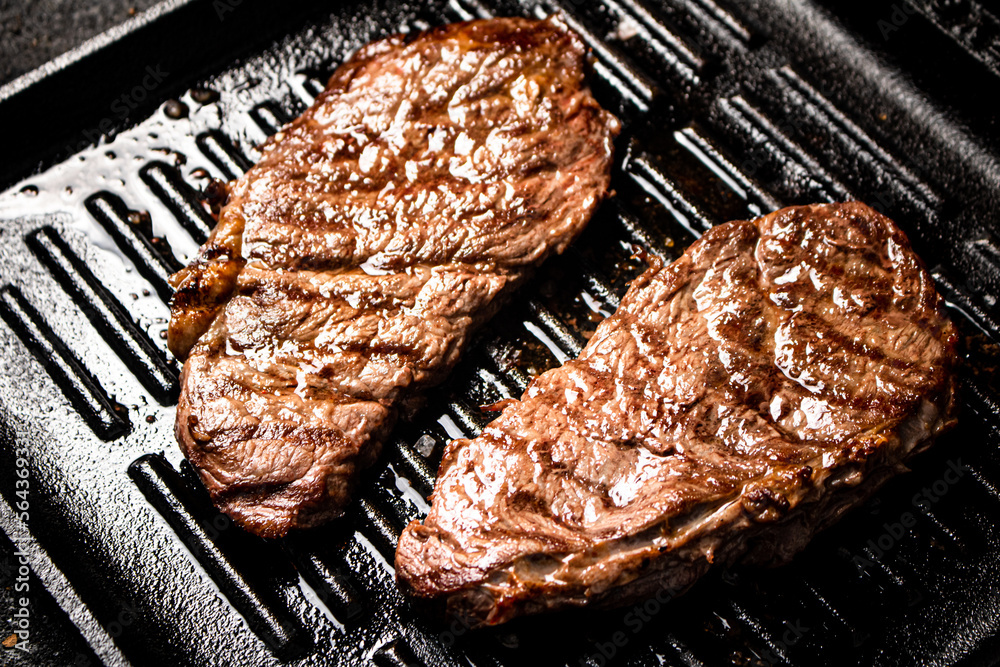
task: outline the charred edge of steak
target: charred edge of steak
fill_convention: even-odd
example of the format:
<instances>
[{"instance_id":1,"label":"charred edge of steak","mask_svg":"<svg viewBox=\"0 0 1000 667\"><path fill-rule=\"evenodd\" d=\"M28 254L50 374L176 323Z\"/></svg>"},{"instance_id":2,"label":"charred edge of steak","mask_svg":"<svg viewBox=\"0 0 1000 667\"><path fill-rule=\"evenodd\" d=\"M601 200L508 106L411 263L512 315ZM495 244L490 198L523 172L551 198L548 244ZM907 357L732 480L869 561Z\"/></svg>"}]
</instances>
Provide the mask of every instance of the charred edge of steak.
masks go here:
<instances>
[{"instance_id":1,"label":"charred edge of steak","mask_svg":"<svg viewBox=\"0 0 1000 667\"><path fill-rule=\"evenodd\" d=\"M782 494L757 482L748 484L742 493L729 501L692 509L687 516L671 517L672 530L684 531L694 524L705 526L687 543L666 553L654 550L634 556L635 564L620 580L604 584L602 592L596 593L581 585L572 594L564 591L499 599L489 591L490 576L484 572L483 584L442 594L441 590L424 588L406 576L405 565L397 561L397 583L405 593L416 598L427 613L443 618L451 616L472 629L502 624L520 616L555 611L575 607L616 608L655 598L664 602L686 593L710 569L740 564L770 567L786 564L809 544L815 535L836 523L842 516L861 505L889 480L908 469L905 462L930 447L938 436L954 426L956 382L950 382L940 399L947 408L935 418L929 428L918 426L919 417L910 422L918 436L906 441L874 436L867 447L873 455L822 478L813 478L810 466L801 466L791 474L801 480L801 485ZM522 567L544 570L548 564L570 554L526 557L509 565L511 569ZM661 526L654 526L647 535L635 535L630 542L639 543L661 534ZM423 526L414 520L408 527L407 535ZM927 402L928 408L937 414L937 409Z\"/></svg>"}]
</instances>

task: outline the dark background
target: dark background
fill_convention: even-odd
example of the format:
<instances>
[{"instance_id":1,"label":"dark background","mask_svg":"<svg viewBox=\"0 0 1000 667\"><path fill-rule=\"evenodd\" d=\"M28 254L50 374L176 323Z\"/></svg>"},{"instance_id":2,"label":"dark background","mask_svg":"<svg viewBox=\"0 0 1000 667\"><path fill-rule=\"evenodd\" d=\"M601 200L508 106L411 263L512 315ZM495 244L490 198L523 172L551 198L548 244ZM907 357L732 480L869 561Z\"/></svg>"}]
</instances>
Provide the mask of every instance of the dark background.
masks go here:
<instances>
[{"instance_id":1,"label":"dark background","mask_svg":"<svg viewBox=\"0 0 1000 667\"><path fill-rule=\"evenodd\" d=\"M155 4L157 0L0 0L0 85L8 82L71 49L86 40L124 21Z\"/></svg>"}]
</instances>

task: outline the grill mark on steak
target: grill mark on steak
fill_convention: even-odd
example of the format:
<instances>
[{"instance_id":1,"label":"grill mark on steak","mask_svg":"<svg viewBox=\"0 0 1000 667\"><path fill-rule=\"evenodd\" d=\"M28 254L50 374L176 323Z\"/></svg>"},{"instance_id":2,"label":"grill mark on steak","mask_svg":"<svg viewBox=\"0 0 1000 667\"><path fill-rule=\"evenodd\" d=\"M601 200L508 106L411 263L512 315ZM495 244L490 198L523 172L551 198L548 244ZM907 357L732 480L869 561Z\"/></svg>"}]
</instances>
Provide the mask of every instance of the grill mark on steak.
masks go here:
<instances>
[{"instance_id":1,"label":"grill mark on steak","mask_svg":"<svg viewBox=\"0 0 1000 667\"><path fill-rule=\"evenodd\" d=\"M471 335L546 256L562 252L583 227L607 191L617 119L601 109L583 82L585 49L578 37L550 21L499 19L444 26L411 38L392 37L366 46L336 71L313 105L263 145L261 161L231 185L212 234L193 263L176 275L168 344L175 355L184 359L176 430L179 443L220 508L258 536L276 536L338 516L349 499L357 472L372 462L400 410L411 410L419 400L419 390L443 380Z\"/></svg>"},{"instance_id":2,"label":"grill mark on steak","mask_svg":"<svg viewBox=\"0 0 1000 667\"><path fill-rule=\"evenodd\" d=\"M715 563L785 561L848 508L861 502L954 422L956 335L930 278L894 223L861 203L785 208L753 222L734 222L711 229L670 266L654 265L631 285L617 312L598 326L579 358L534 379L520 401L511 401L477 439L452 441L444 456L428 517L405 528L396 553L396 576L409 593L439 601L474 624L500 624L518 615L571 606L628 604L665 589L680 593Z\"/></svg>"}]
</instances>

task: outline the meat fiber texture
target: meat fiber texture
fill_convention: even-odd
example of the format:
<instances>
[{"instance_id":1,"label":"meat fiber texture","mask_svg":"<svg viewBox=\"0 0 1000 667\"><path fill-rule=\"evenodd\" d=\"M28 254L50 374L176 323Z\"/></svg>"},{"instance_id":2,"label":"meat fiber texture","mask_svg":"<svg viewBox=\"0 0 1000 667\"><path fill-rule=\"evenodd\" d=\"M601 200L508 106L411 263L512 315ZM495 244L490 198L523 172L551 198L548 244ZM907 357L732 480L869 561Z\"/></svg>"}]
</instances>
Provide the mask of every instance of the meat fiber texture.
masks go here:
<instances>
[{"instance_id":1,"label":"meat fiber texture","mask_svg":"<svg viewBox=\"0 0 1000 667\"><path fill-rule=\"evenodd\" d=\"M753 221L732 222L711 229L670 266L654 265L631 285L617 312L600 325L578 359L541 375L477 439L453 441L444 455L428 518L405 528L396 553L397 577L410 593L444 602L449 610L475 624L500 624L518 615L574 606L627 604L666 590L673 595L686 589L712 565L743 560L767 564L784 563L815 534L865 498L954 422L956 335L926 270L895 223L861 203L790 207Z\"/></svg>"},{"instance_id":2,"label":"meat fiber texture","mask_svg":"<svg viewBox=\"0 0 1000 667\"><path fill-rule=\"evenodd\" d=\"M339 68L313 105L264 144L262 160L232 185L213 233L192 265L175 275L169 341L172 352L184 361L176 426L177 439L220 509L260 536L274 537L339 516L350 499L358 472L373 461L400 412L414 408L423 389L444 379L476 328L493 315L505 298L545 256L562 252L580 232L607 191L617 119L600 108L584 82L585 49L578 37L551 21L498 19L444 26L413 37L395 36L366 46Z\"/></svg>"}]
</instances>

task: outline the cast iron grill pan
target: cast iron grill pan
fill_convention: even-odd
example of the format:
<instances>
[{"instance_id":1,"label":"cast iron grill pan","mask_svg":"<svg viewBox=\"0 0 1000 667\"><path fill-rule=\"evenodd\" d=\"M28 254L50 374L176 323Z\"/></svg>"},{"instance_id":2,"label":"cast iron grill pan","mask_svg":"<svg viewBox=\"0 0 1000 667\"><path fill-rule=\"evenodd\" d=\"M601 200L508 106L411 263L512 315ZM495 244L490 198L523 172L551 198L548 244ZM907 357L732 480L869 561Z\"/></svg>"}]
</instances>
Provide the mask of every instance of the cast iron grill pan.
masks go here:
<instances>
[{"instance_id":1,"label":"cast iron grill pan","mask_svg":"<svg viewBox=\"0 0 1000 667\"><path fill-rule=\"evenodd\" d=\"M902 19L886 1L858 10L827 3L762 0L731 6L712 0L531 0L345 3L333 8L284 3L191 0L162 5L152 19L80 52L75 61L0 92L0 122L11 132L0 181L11 189L0 198L0 400L3 409L0 523L12 541L0 544L4 566L20 544L31 564L35 640L26 652L5 653L16 664L259 665L697 665L990 664L1000 645L1000 469L997 395L1000 171L996 162L995 111L980 95L1000 85L1000 21L977 2L907 4ZM393 550L402 526L423 514L446 439L477 434L491 418L477 407L520 394L532 376L575 356L644 266L633 255L634 244L670 261L710 226L792 203L862 199L899 221L930 268L964 337L962 425L871 501L816 540L791 566L771 571L733 569L712 574L681 599L613 611L565 613L478 632L430 618L401 597L392 579ZM496 15L545 16L557 12L591 47L595 95L624 121L612 185L616 192L567 254L549 261L483 333L419 416L397 428L345 519L276 542L254 538L215 511L171 434L179 368L165 350L169 274L188 261L213 224L197 193L213 178L235 179L258 158L257 145L310 103L338 62L367 41L445 22ZM15 470L23 463L32 474L28 522L16 517ZM115 136L87 148L95 128ZM17 464L17 446L30 452Z\"/></svg>"}]
</instances>

